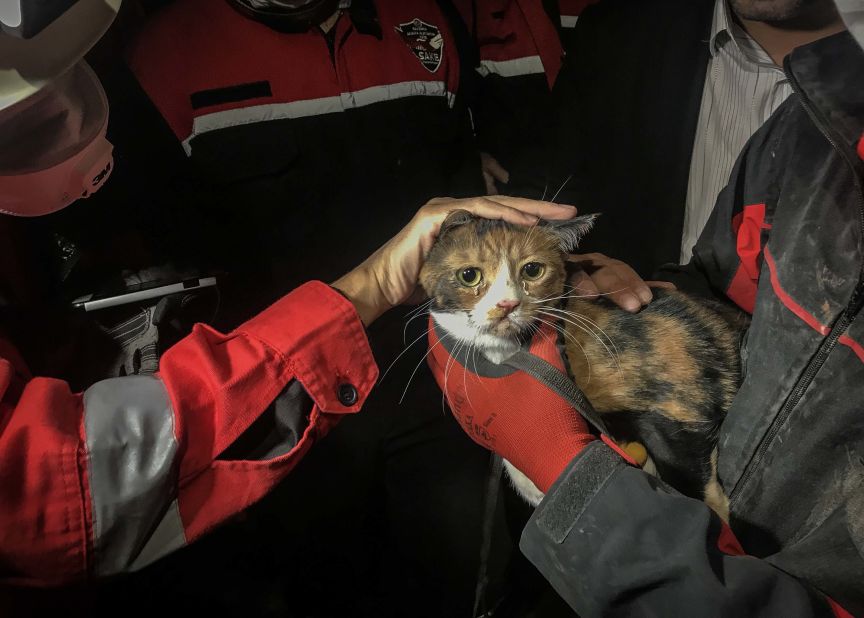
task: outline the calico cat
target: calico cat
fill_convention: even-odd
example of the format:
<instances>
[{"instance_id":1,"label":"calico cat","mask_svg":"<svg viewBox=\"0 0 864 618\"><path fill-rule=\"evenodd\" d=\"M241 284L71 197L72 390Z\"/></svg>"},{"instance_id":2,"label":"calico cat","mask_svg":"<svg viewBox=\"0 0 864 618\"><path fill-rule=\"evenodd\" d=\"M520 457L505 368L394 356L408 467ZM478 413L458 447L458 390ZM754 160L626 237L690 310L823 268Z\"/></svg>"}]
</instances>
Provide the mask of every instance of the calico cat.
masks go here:
<instances>
[{"instance_id":1,"label":"calico cat","mask_svg":"<svg viewBox=\"0 0 864 618\"><path fill-rule=\"evenodd\" d=\"M449 214L422 270L419 280L431 299L430 313L439 329L454 340L472 346L496 365L509 357L536 332L538 323L557 324L571 377L604 420L613 438L621 443L637 442L645 446L660 478L683 493L704 500L724 519L728 518L728 500L718 482L716 470L716 444L718 428L741 382L739 344L747 322L744 314L726 305L693 297L680 292L656 289L652 303L634 315L601 298L594 300L581 299L577 289L566 285L565 257L592 226L595 215L582 216L566 222L542 222L532 229L474 217L463 210ZM508 475L517 491L534 505L542 498L542 493L514 467L507 464Z\"/></svg>"}]
</instances>

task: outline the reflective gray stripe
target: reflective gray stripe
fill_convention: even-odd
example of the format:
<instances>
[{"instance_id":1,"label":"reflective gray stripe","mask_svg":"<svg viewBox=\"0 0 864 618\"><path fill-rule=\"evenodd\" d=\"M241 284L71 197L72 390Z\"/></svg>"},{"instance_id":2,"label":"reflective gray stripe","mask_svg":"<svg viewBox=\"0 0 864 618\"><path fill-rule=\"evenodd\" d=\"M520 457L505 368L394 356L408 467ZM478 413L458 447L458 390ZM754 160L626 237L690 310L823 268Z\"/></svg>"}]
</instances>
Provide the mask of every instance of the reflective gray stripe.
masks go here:
<instances>
[{"instance_id":1,"label":"reflective gray stripe","mask_svg":"<svg viewBox=\"0 0 864 618\"><path fill-rule=\"evenodd\" d=\"M170 506L159 524L133 563L129 567L129 571L135 571L145 567L162 557L185 546L186 538L176 499Z\"/></svg>"},{"instance_id":2,"label":"reflective gray stripe","mask_svg":"<svg viewBox=\"0 0 864 618\"><path fill-rule=\"evenodd\" d=\"M561 15L561 26L565 28L574 28L576 25L579 16L565 15Z\"/></svg>"},{"instance_id":3,"label":"reflective gray stripe","mask_svg":"<svg viewBox=\"0 0 864 618\"><path fill-rule=\"evenodd\" d=\"M229 127L259 122L283 119L290 119L320 115L344 111L340 96L329 97L286 103L259 105L215 112L199 116L194 119L192 133L182 143L187 155L191 155L191 140L201 134Z\"/></svg>"},{"instance_id":4,"label":"reflective gray stripe","mask_svg":"<svg viewBox=\"0 0 864 618\"><path fill-rule=\"evenodd\" d=\"M169 507L176 496L176 458L178 446L174 432L173 412L164 384L156 378L149 376L131 376L101 381L84 392L84 418L94 533L94 570L96 575L105 575L127 571L140 560L149 562L177 548L182 526Z\"/></svg>"},{"instance_id":5,"label":"reflective gray stripe","mask_svg":"<svg viewBox=\"0 0 864 618\"><path fill-rule=\"evenodd\" d=\"M416 96L442 97L446 99L448 106L452 107L455 100L455 95L447 90L446 84L441 81L407 81L393 84L370 87L358 91L342 93L342 100L347 108L356 108L380 102L395 100Z\"/></svg>"},{"instance_id":6,"label":"reflective gray stripe","mask_svg":"<svg viewBox=\"0 0 864 618\"><path fill-rule=\"evenodd\" d=\"M491 74L499 75L503 77L512 77L533 74L544 73L544 69L541 58L537 55L503 61L482 60L477 70L484 77Z\"/></svg>"},{"instance_id":7,"label":"reflective gray stripe","mask_svg":"<svg viewBox=\"0 0 864 618\"><path fill-rule=\"evenodd\" d=\"M337 96L284 103L260 105L216 112L199 116L194 119L192 132L182 143L187 155L191 155L191 140L204 133L229 127L258 122L307 117L339 112L376 103L415 96L436 96L446 98L448 106L452 107L456 96L447 90L446 84L441 81L407 81L393 84L371 87L353 92L345 92Z\"/></svg>"}]
</instances>

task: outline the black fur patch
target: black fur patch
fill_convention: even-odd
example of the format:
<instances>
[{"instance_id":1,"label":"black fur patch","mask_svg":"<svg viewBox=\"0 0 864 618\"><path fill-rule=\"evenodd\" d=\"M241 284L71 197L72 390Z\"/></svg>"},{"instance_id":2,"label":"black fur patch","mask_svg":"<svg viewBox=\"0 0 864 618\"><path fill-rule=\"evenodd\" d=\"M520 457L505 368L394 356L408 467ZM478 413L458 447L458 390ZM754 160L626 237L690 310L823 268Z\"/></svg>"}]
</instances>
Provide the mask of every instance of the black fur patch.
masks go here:
<instances>
[{"instance_id":1,"label":"black fur patch","mask_svg":"<svg viewBox=\"0 0 864 618\"><path fill-rule=\"evenodd\" d=\"M639 442L645 446L652 458L662 479L684 494L697 499L703 499L705 486L711 477L711 456L714 446L712 435L715 427L681 423L657 414L636 411L632 412L607 413L604 417L613 435L619 440Z\"/></svg>"}]
</instances>

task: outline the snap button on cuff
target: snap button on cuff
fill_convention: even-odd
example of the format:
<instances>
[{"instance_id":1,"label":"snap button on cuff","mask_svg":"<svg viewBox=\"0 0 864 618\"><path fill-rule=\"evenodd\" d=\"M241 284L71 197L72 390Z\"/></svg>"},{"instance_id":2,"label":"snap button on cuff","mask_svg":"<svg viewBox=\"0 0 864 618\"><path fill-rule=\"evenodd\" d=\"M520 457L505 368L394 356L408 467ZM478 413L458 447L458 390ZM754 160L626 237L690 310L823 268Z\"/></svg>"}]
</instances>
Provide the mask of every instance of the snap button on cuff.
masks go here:
<instances>
[{"instance_id":1,"label":"snap button on cuff","mask_svg":"<svg viewBox=\"0 0 864 618\"><path fill-rule=\"evenodd\" d=\"M338 398L341 404L347 407L353 406L358 400L358 394L357 390L353 385L346 383L339 385L337 393Z\"/></svg>"}]
</instances>

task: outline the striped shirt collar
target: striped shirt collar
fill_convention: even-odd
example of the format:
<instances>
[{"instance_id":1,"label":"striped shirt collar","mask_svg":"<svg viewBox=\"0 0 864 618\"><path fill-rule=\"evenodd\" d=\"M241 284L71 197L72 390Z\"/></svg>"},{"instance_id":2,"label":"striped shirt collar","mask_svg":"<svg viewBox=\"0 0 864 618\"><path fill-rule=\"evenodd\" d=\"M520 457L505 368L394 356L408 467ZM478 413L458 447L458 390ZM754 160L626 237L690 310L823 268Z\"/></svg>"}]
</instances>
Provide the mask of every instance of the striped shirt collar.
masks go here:
<instances>
[{"instance_id":1,"label":"striped shirt collar","mask_svg":"<svg viewBox=\"0 0 864 618\"><path fill-rule=\"evenodd\" d=\"M711 34L709 42L709 51L713 58L724 45L734 45L747 59L756 64L770 68L779 69L764 49L748 35L746 31L734 20L727 0L716 0L712 20Z\"/></svg>"}]
</instances>

